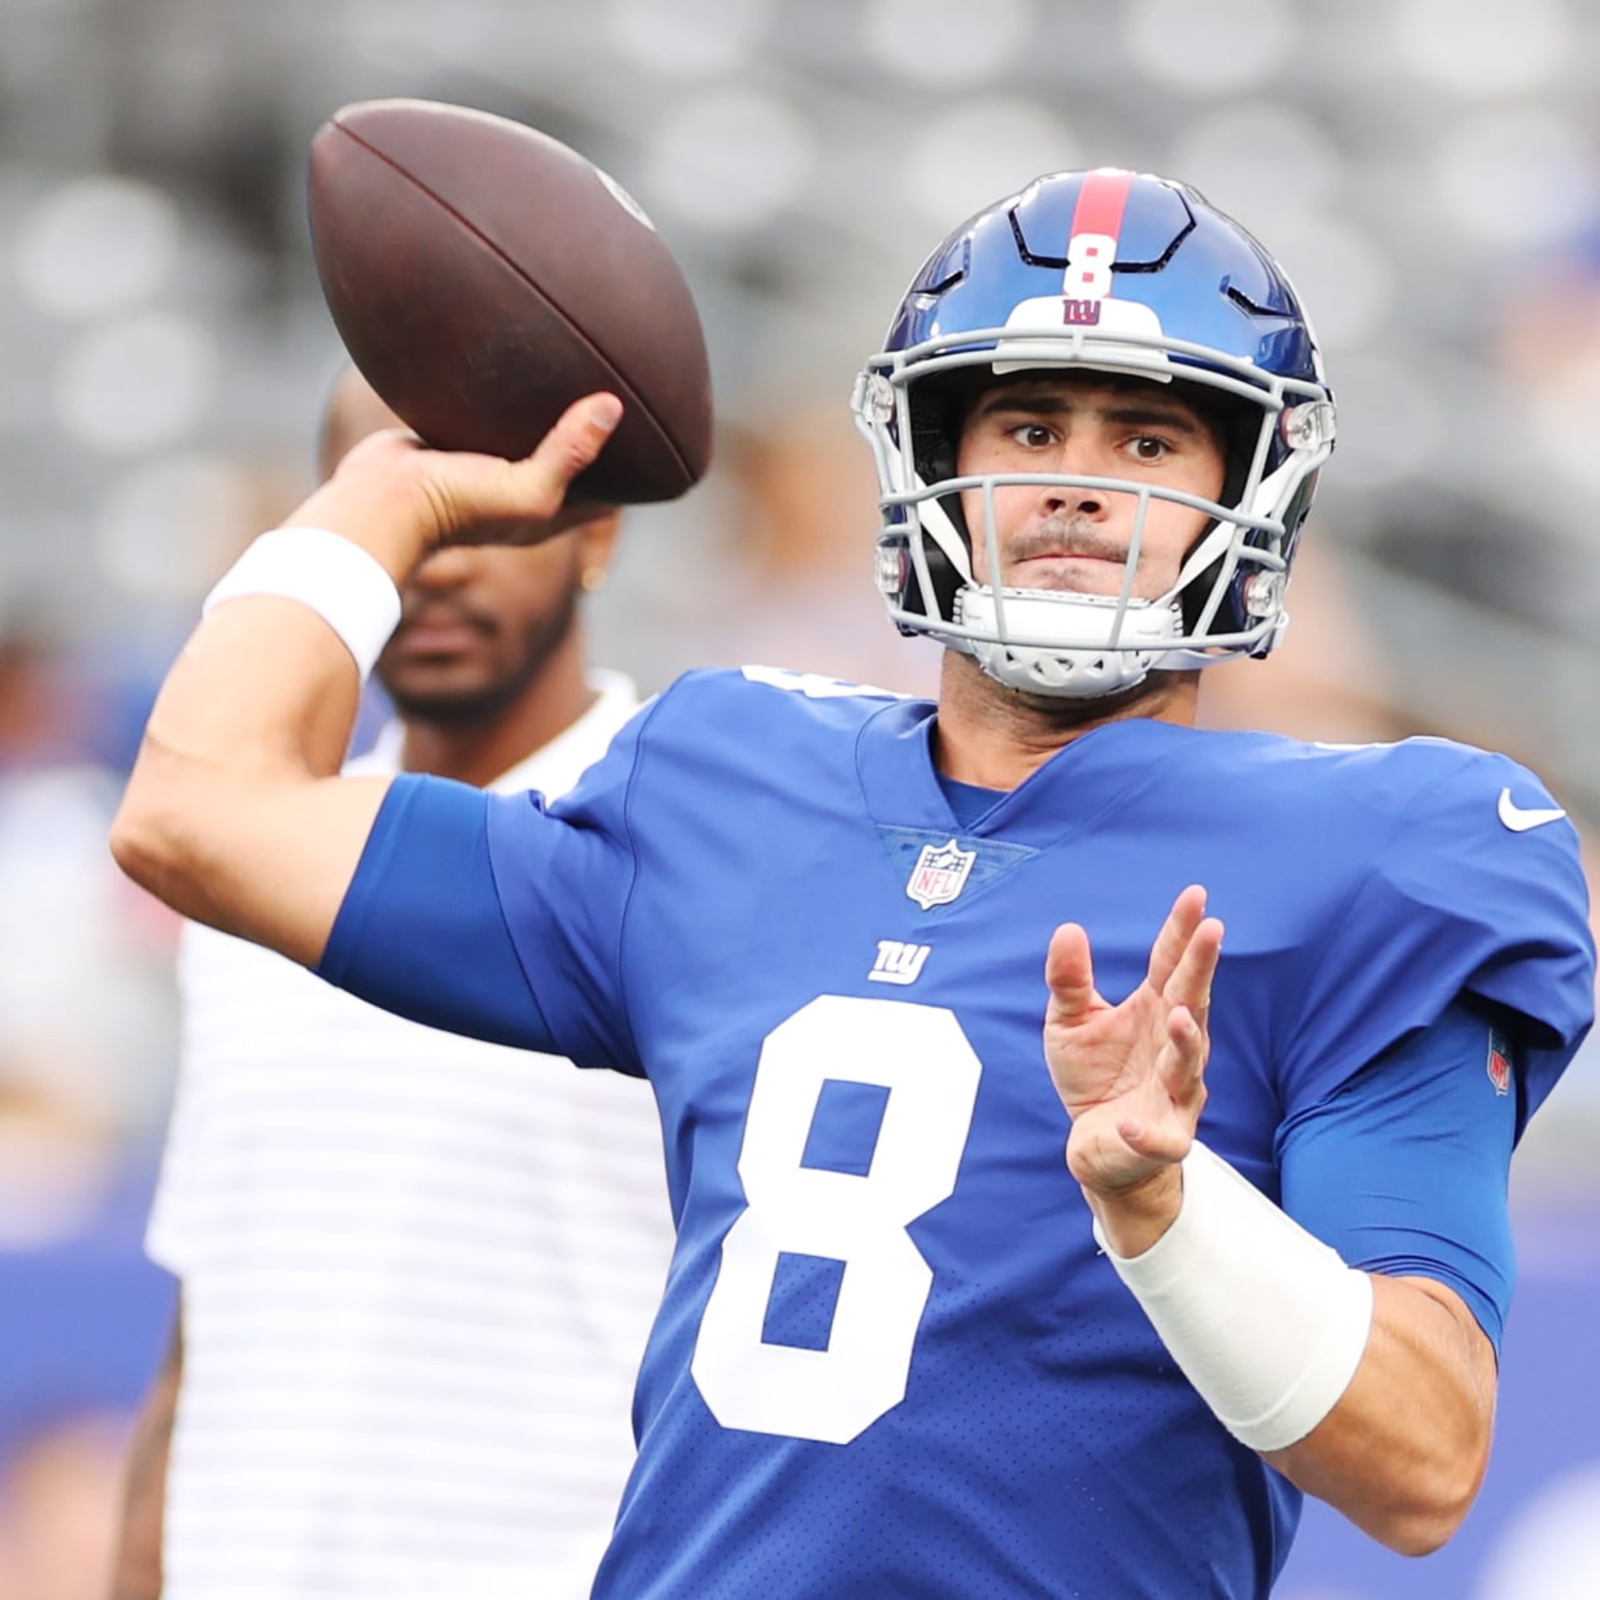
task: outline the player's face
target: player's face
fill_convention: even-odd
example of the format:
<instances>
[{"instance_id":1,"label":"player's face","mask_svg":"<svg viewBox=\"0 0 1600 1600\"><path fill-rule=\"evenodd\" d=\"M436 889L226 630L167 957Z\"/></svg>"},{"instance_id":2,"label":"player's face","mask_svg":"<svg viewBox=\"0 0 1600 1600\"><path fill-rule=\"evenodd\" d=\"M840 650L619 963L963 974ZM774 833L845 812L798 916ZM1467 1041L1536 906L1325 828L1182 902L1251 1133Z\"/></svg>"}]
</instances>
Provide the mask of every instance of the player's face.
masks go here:
<instances>
[{"instance_id":1,"label":"player's face","mask_svg":"<svg viewBox=\"0 0 1600 1600\"><path fill-rule=\"evenodd\" d=\"M1215 499L1222 491L1226 466L1222 444L1214 425L1173 386L1091 372L1025 375L987 389L974 401L966 417L958 453L959 474L1047 473L1123 479ZM996 529L1003 586L1104 595L1121 593L1139 505L1134 493L1101 489L1005 485L994 490ZM1132 594L1151 599L1172 589L1186 553L1209 523L1204 513L1153 497L1148 506ZM982 584L990 581L983 494L971 489L961 496L968 527L972 531L974 578Z\"/></svg>"},{"instance_id":2,"label":"player's face","mask_svg":"<svg viewBox=\"0 0 1600 1600\"><path fill-rule=\"evenodd\" d=\"M585 571L604 570L615 529L614 517L579 526L534 546L461 546L437 551L422 564L405 587L402 622L378 661L377 674L401 713L409 718L448 723L470 723L495 716L522 693L571 634Z\"/></svg>"}]
</instances>

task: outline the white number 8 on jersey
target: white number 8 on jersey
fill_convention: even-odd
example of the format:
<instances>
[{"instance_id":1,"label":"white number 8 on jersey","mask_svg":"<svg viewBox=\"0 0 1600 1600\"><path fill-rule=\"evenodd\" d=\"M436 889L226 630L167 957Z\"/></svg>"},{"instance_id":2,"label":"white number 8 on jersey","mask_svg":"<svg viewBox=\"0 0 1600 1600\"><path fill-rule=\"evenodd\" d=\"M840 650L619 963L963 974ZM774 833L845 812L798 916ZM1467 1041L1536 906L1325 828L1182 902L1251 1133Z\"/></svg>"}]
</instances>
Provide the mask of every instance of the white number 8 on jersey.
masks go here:
<instances>
[{"instance_id":1,"label":"white number 8 on jersey","mask_svg":"<svg viewBox=\"0 0 1600 1600\"><path fill-rule=\"evenodd\" d=\"M719 1273L703 1317L690 1370L708 1407L724 1427L846 1444L905 1397L914 1343L933 1282L931 1270L905 1229L953 1191L974 1108L982 1065L950 1010L899 1001L822 995L768 1034L758 1063L738 1167L748 1204L724 1239ZM781 1251L845 1262L827 1348L817 1351L763 1342L763 1328ZM890 1090L869 1171L865 1177L801 1165L823 1083L829 1080L879 1086Z\"/></svg>"}]
</instances>

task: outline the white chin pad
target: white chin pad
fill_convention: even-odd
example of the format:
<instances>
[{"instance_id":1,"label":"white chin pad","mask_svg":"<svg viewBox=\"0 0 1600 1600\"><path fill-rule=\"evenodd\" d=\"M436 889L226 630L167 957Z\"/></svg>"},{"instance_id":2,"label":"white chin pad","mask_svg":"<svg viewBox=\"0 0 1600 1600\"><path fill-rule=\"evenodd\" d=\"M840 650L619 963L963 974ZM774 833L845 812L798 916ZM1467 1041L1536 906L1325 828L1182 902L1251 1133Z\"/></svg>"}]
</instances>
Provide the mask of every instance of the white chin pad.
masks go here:
<instances>
[{"instance_id":1,"label":"white chin pad","mask_svg":"<svg viewBox=\"0 0 1600 1600\"><path fill-rule=\"evenodd\" d=\"M956 621L981 636L970 641L971 652L990 676L1014 689L1064 698L1096 698L1120 692L1141 683L1182 630L1181 609L1175 601L1130 600L1125 607L1118 598L1038 590L1002 590L998 598L988 586L965 585L956 598Z\"/></svg>"}]
</instances>

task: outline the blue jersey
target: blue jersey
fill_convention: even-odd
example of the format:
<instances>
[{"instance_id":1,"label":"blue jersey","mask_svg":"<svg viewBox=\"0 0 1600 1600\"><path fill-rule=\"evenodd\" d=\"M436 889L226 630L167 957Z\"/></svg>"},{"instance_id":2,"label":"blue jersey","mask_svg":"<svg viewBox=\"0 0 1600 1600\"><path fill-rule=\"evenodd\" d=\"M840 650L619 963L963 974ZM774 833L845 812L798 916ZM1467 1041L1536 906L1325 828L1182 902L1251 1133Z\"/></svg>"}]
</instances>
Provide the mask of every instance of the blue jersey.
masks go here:
<instances>
[{"instance_id":1,"label":"blue jersey","mask_svg":"<svg viewBox=\"0 0 1600 1600\"><path fill-rule=\"evenodd\" d=\"M1181 888L1201 882L1228 931L1214 989L1204 1139L1270 1196L1295 1209L1291 1143L1324 1152L1352 1083L1463 1000L1509 1022L1517 1036L1515 1085L1490 1048L1455 1096L1504 1106L1505 1146L1560 1072L1590 1022L1594 968L1574 832L1535 779L1508 760L1438 740L1345 749L1133 720L1082 735L974 822L957 824L930 755L933 708L783 673L693 674L645 709L573 794L554 805L460 792L461 866L429 878L404 816L448 787L417 779L392 794L329 946L324 974L412 1014L650 1076L660 1104L679 1244L635 1404L641 1454L595 1594L607 1597L790 1597L1260 1596L1271 1586L1299 1513L1297 1493L1211 1417L1093 1242L1088 1207L1062 1161L1068 1123L1041 1056L1044 948L1062 920L1088 928L1099 990L1115 1002L1139 984L1154 936ZM1429 1270L1422 1245L1399 1253L1406 1270ZM1304 1184L1318 1206L1337 1185Z\"/></svg>"}]
</instances>

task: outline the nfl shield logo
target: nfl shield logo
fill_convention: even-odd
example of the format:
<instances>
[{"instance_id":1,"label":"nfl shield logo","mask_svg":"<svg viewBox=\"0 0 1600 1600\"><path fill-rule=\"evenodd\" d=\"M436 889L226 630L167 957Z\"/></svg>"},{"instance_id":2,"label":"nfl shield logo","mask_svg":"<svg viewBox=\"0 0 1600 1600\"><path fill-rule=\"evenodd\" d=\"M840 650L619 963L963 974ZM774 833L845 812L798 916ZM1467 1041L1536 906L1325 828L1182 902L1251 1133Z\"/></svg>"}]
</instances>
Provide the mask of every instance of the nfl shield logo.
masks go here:
<instances>
[{"instance_id":1,"label":"nfl shield logo","mask_svg":"<svg viewBox=\"0 0 1600 1600\"><path fill-rule=\"evenodd\" d=\"M1497 1095L1506 1095L1510 1090L1513 1074L1510 1049L1505 1037L1496 1030L1490 1029L1487 1072Z\"/></svg>"},{"instance_id":2,"label":"nfl shield logo","mask_svg":"<svg viewBox=\"0 0 1600 1600\"><path fill-rule=\"evenodd\" d=\"M922 850L906 886L906 893L925 910L954 901L962 891L976 858L976 851L962 851L953 837L943 846L925 845Z\"/></svg>"}]
</instances>

